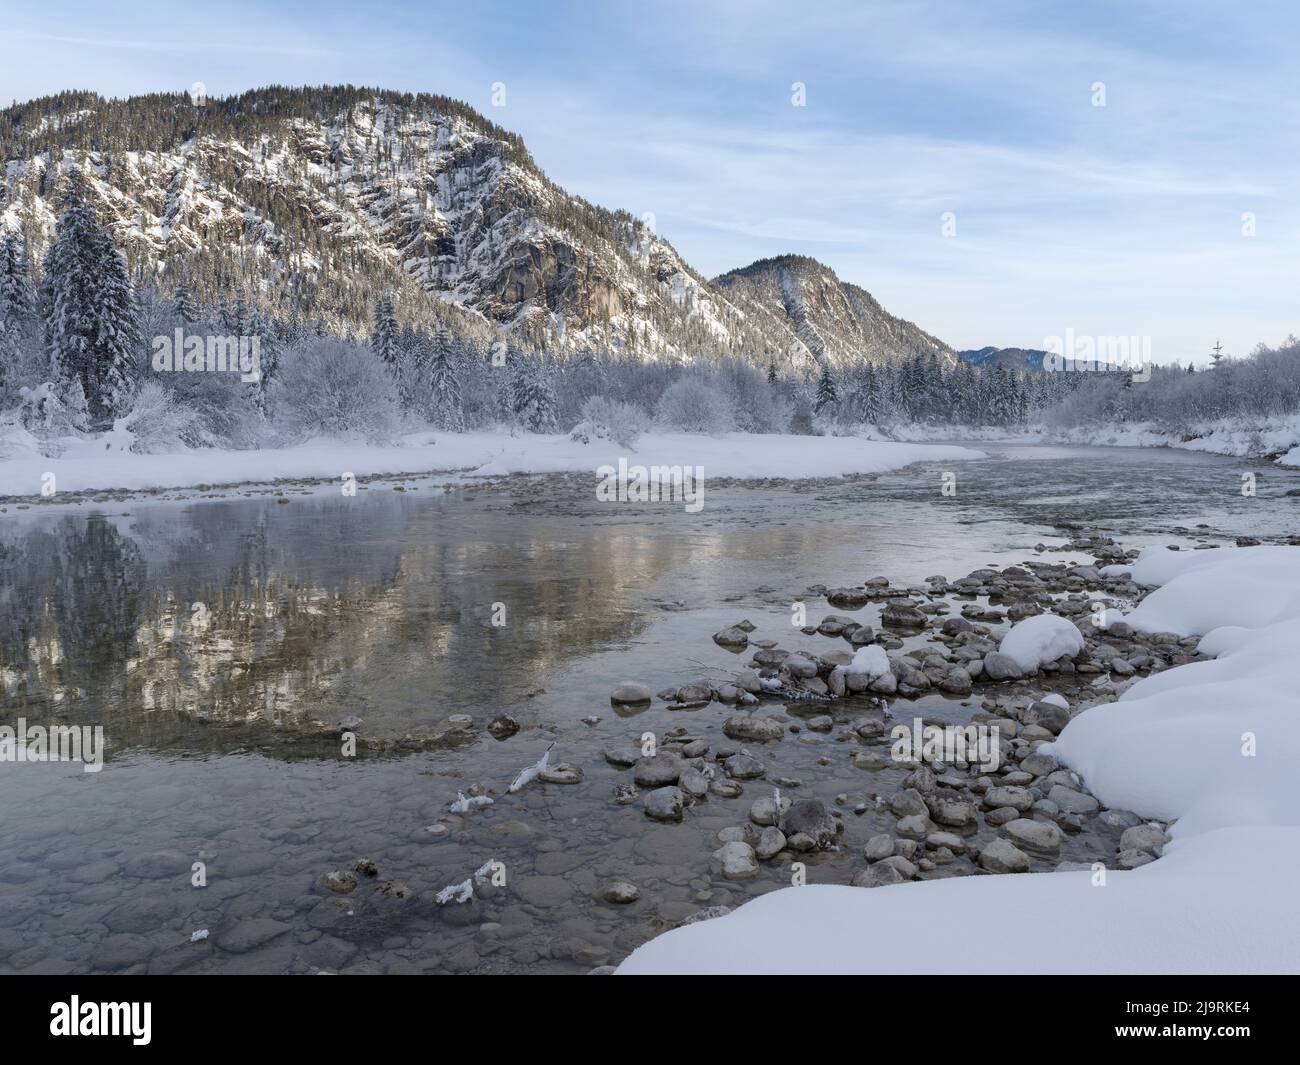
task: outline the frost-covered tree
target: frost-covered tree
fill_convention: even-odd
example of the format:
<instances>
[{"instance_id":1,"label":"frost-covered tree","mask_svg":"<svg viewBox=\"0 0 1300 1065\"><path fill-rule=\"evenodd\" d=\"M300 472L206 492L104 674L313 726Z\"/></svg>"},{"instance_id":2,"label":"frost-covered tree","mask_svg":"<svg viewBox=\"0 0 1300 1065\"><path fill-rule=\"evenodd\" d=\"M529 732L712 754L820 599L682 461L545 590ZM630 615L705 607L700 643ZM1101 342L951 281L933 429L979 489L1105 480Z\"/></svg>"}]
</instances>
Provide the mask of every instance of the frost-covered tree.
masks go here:
<instances>
[{"instance_id":1,"label":"frost-covered tree","mask_svg":"<svg viewBox=\"0 0 1300 1065\"><path fill-rule=\"evenodd\" d=\"M512 410L522 425L531 431L541 433L555 431L556 399L546 369L538 360L522 358L517 360L512 385Z\"/></svg>"},{"instance_id":2,"label":"frost-covered tree","mask_svg":"<svg viewBox=\"0 0 1300 1065\"><path fill-rule=\"evenodd\" d=\"M692 373L680 377L664 391L656 408L656 420L665 429L694 433L725 433L733 428L731 404L726 394L705 373Z\"/></svg>"},{"instance_id":3,"label":"frost-covered tree","mask_svg":"<svg viewBox=\"0 0 1300 1065\"><path fill-rule=\"evenodd\" d=\"M374 320L372 336L372 347L381 360L390 367L396 367L399 360L399 331L395 314L394 302L391 297L381 296L376 301L374 311Z\"/></svg>"},{"instance_id":4,"label":"frost-covered tree","mask_svg":"<svg viewBox=\"0 0 1300 1065\"><path fill-rule=\"evenodd\" d=\"M98 221L88 200L85 184L77 168L69 173L62 200L56 238L45 259L41 296L46 342L54 367L64 381L79 381L91 419L102 424L128 407L134 389L138 352L141 343L136 306L126 262L109 233Z\"/></svg>"},{"instance_id":5,"label":"frost-covered tree","mask_svg":"<svg viewBox=\"0 0 1300 1065\"><path fill-rule=\"evenodd\" d=\"M249 399L260 414L266 415L272 384L277 374L280 355L279 339L274 330L270 328L261 312L255 308L250 312L247 324L247 335L251 338L257 338L259 357L259 379L248 383Z\"/></svg>"},{"instance_id":6,"label":"frost-covered tree","mask_svg":"<svg viewBox=\"0 0 1300 1065\"><path fill-rule=\"evenodd\" d=\"M172 298L172 310L178 320L184 325L190 325L197 321L201 314L198 302L189 286L183 282L174 287Z\"/></svg>"},{"instance_id":7,"label":"frost-covered tree","mask_svg":"<svg viewBox=\"0 0 1300 1065\"><path fill-rule=\"evenodd\" d=\"M823 365L818 383L814 408L815 413L822 413L826 408L836 406L839 401L839 395L835 382L828 365Z\"/></svg>"},{"instance_id":8,"label":"frost-covered tree","mask_svg":"<svg viewBox=\"0 0 1300 1065\"><path fill-rule=\"evenodd\" d=\"M34 302L26 249L21 237L14 232L5 236L0 244L0 324L21 325L30 321L34 315Z\"/></svg>"},{"instance_id":9,"label":"frost-covered tree","mask_svg":"<svg viewBox=\"0 0 1300 1065\"><path fill-rule=\"evenodd\" d=\"M464 418L461 388L457 373L452 346L449 342L438 344L430 368L430 387L429 410L432 423L438 429L451 432L464 432Z\"/></svg>"},{"instance_id":10,"label":"frost-covered tree","mask_svg":"<svg viewBox=\"0 0 1300 1065\"><path fill-rule=\"evenodd\" d=\"M391 440L400 425L400 404L393 378L366 348L337 338L315 338L283 356L275 384L275 404L279 425L296 439L319 435L374 440Z\"/></svg>"}]
</instances>

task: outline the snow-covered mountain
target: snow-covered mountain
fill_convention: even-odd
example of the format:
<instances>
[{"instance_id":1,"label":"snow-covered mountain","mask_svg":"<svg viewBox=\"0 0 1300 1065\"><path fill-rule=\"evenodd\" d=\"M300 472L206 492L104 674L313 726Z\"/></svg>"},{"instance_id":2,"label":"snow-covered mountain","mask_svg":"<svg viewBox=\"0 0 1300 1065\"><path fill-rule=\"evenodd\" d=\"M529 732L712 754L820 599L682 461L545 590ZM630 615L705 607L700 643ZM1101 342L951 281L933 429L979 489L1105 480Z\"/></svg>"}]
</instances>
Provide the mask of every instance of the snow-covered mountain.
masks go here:
<instances>
[{"instance_id":1,"label":"snow-covered mountain","mask_svg":"<svg viewBox=\"0 0 1300 1065\"><path fill-rule=\"evenodd\" d=\"M400 317L420 325L445 323L486 337L502 334L524 347L569 350L606 347L643 359L738 356L801 370L822 359L837 367L862 359L893 360L923 351L954 357L947 345L884 311L873 298L812 259L789 256L757 263L709 282L692 269L669 243L628 212L606 210L569 194L547 178L516 137L457 100L349 87L267 88L197 106L186 95L153 95L113 101L79 91L46 98L0 111L0 149L6 162L0 226L24 232L34 261L39 263L55 229L60 169L84 166L98 211L139 276L155 276L165 292L182 280L207 302L239 296L274 313L295 312L337 327L368 332L375 296L396 290Z\"/></svg>"},{"instance_id":2,"label":"snow-covered mountain","mask_svg":"<svg viewBox=\"0 0 1300 1065\"><path fill-rule=\"evenodd\" d=\"M716 278L715 283L730 302L765 318L793 334L795 347L804 349L816 359L838 368L865 359L875 362L889 362L918 353L938 355L949 366L957 361L952 348L912 323L889 314L866 290L840 280L828 266L805 256L787 255L759 261Z\"/></svg>"}]
</instances>

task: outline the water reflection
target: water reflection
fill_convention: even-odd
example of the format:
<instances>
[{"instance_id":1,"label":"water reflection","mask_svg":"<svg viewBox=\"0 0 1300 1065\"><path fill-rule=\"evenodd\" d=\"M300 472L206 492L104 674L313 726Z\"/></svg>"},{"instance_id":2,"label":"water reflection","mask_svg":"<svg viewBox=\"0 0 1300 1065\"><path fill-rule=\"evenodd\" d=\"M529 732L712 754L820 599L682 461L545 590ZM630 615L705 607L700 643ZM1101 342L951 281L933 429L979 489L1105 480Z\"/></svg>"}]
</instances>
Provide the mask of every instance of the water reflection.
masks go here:
<instances>
[{"instance_id":1,"label":"water reflection","mask_svg":"<svg viewBox=\"0 0 1300 1065\"><path fill-rule=\"evenodd\" d=\"M506 524L487 507L468 508L440 499L378 498L363 510L315 500L286 507L243 502L143 511L132 519L80 514L10 529L0 549L0 666L7 716L50 717L108 725L116 747L190 739L211 750L211 731L183 728L202 723L259 725L283 729L351 714L363 717L367 736L416 735L458 711L517 702L567 660L636 633L646 622L631 606L632 594L674 563L671 542L638 532L552 537L550 529ZM216 746L239 744L241 737L227 734Z\"/></svg>"}]
</instances>

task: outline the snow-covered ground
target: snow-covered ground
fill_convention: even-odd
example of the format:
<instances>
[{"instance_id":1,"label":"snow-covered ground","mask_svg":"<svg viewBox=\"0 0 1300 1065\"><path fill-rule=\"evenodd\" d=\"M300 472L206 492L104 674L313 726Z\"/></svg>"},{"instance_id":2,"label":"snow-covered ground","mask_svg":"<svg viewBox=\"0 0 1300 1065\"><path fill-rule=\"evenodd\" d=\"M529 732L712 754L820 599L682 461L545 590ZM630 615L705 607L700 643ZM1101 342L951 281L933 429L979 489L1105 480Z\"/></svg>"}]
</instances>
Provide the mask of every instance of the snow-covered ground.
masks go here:
<instances>
[{"instance_id":1,"label":"snow-covered ground","mask_svg":"<svg viewBox=\"0 0 1300 1065\"><path fill-rule=\"evenodd\" d=\"M1161 585L1124 620L1138 629L1203 634L1202 649L1218 657L1154 674L1132 685L1117 702L1092 707L1076 717L1046 749L1082 775L1091 791L1109 806L1176 823L1160 860L1130 871L1108 870L1101 886L1090 871L966 877L866 889L825 885L783 889L751 902L729 915L673 930L638 949L620 966L620 973L934 972L1231 973L1300 971L1300 908L1294 903L1294 886L1300 876L1300 810L1293 785L1300 760L1300 657L1300 548L1256 547L1208 552L1147 551L1134 563L1133 576L1139 583Z\"/></svg>"},{"instance_id":2,"label":"snow-covered ground","mask_svg":"<svg viewBox=\"0 0 1300 1065\"><path fill-rule=\"evenodd\" d=\"M1146 423L1118 426L1086 427L1070 430L1057 430L1043 436L1047 439L1099 446L1124 447L1169 447L1239 457L1257 457L1278 456L1277 461L1280 465L1300 466L1300 414L1264 420L1248 424L1236 419L1214 421L1198 426L1185 438L1180 434L1173 434Z\"/></svg>"},{"instance_id":3,"label":"snow-covered ground","mask_svg":"<svg viewBox=\"0 0 1300 1065\"><path fill-rule=\"evenodd\" d=\"M40 496L46 473L53 473L56 493L104 489L139 490L264 483L280 479L338 480L348 472L360 477L378 474L455 471L472 476L594 471L625 458L629 464L703 467L705 482L716 479L815 478L890 471L921 461L959 461L983 458L982 452L963 447L886 442L847 437L818 437L732 433L716 436L673 433L643 434L632 450L602 439L585 445L564 435L453 434L428 432L409 435L397 446L376 446L321 439L291 448L242 451L189 450L153 455L134 454L107 437L75 441L56 459L35 453L13 437L7 457L0 457L0 496Z\"/></svg>"},{"instance_id":4,"label":"snow-covered ground","mask_svg":"<svg viewBox=\"0 0 1300 1065\"><path fill-rule=\"evenodd\" d=\"M1246 423L1237 418L1214 421L1197 426L1188 434L1171 433L1150 423L1077 427L1073 429L1050 429L1041 425L1012 428L1001 428L913 423L866 430L864 434L874 439L914 442L935 442L955 440L970 442L1034 444L1041 443L1067 443L1107 447L1166 447L1238 457L1273 457L1281 465L1300 466L1300 414Z\"/></svg>"}]
</instances>

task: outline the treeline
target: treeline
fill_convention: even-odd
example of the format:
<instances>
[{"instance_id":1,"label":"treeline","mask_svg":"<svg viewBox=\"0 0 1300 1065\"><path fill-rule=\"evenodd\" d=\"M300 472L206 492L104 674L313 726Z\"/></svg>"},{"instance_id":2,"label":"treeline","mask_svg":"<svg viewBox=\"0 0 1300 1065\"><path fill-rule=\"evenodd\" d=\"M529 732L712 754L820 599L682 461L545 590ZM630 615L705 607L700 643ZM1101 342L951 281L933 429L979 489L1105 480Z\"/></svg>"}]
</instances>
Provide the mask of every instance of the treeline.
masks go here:
<instances>
[{"instance_id":1,"label":"treeline","mask_svg":"<svg viewBox=\"0 0 1300 1065\"><path fill-rule=\"evenodd\" d=\"M73 90L19 104L0 111L0 159L22 159L49 151L60 156L66 149L79 152L172 151L199 134L246 142L266 138L278 145L290 134L285 120L329 121L363 102L372 101L415 112L429 112L458 118L504 144L516 162L536 169L520 137L490 121L465 102L435 94L415 94L351 85L292 87L273 85L228 97L197 100L188 92L146 94L123 99L106 99L93 92Z\"/></svg>"}]
</instances>

